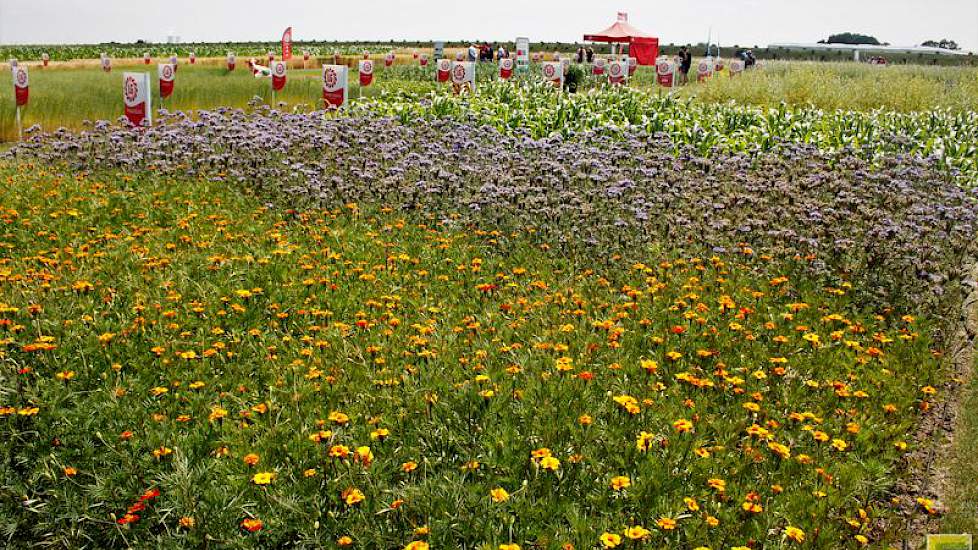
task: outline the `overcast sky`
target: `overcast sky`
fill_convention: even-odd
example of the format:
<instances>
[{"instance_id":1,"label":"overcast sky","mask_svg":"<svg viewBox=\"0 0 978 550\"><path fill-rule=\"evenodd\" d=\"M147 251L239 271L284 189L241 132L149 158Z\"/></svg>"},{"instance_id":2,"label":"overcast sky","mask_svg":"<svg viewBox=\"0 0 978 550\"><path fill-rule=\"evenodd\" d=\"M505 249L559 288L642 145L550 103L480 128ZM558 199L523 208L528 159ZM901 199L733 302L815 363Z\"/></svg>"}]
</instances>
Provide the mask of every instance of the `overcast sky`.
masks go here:
<instances>
[{"instance_id":1,"label":"overcast sky","mask_svg":"<svg viewBox=\"0 0 978 550\"><path fill-rule=\"evenodd\" d=\"M409 0L0 0L0 43L71 43L126 42L138 40L164 41L171 32L185 41L276 40L286 26L294 26L294 40L482 39L488 41L526 35L533 41L576 41L585 33L600 31L615 20L616 11L628 11L630 23L668 43L704 42L710 29L722 45L765 45L771 42L814 42L836 32L850 31L869 34L896 45L914 45L929 39L952 38L968 50L978 50L978 0L660 0L506 0L500 1Z\"/></svg>"}]
</instances>

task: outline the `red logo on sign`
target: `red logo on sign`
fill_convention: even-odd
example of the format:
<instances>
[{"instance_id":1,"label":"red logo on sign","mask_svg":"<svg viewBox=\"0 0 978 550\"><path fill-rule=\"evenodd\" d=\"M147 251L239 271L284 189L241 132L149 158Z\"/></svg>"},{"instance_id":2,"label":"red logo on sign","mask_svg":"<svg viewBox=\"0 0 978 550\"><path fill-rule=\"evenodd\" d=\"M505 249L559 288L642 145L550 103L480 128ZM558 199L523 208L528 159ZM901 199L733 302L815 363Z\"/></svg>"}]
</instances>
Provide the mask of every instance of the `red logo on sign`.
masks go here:
<instances>
[{"instance_id":1,"label":"red logo on sign","mask_svg":"<svg viewBox=\"0 0 978 550\"><path fill-rule=\"evenodd\" d=\"M453 76L455 81L461 82L465 80L466 74L466 70L465 66L461 65L456 65L453 71Z\"/></svg>"},{"instance_id":2,"label":"red logo on sign","mask_svg":"<svg viewBox=\"0 0 978 550\"><path fill-rule=\"evenodd\" d=\"M27 85L28 77L26 72L23 68L18 68L16 75L16 86L23 87Z\"/></svg>"},{"instance_id":3,"label":"red logo on sign","mask_svg":"<svg viewBox=\"0 0 978 550\"><path fill-rule=\"evenodd\" d=\"M544 68L544 73L546 77L552 79L555 75L556 71L554 66L552 65L546 65Z\"/></svg>"},{"instance_id":4,"label":"red logo on sign","mask_svg":"<svg viewBox=\"0 0 978 550\"><path fill-rule=\"evenodd\" d=\"M128 76L125 82L124 89L125 99L127 103L133 103L136 99L138 95L139 91L139 86L134 77Z\"/></svg>"},{"instance_id":5,"label":"red logo on sign","mask_svg":"<svg viewBox=\"0 0 978 550\"><path fill-rule=\"evenodd\" d=\"M610 72L612 76L620 76L621 74L621 68L620 64L613 64L610 69Z\"/></svg>"},{"instance_id":6,"label":"red logo on sign","mask_svg":"<svg viewBox=\"0 0 978 550\"><path fill-rule=\"evenodd\" d=\"M173 78L173 71L171 66L168 65L163 67L163 78L167 80Z\"/></svg>"},{"instance_id":7,"label":"red logo on sign","mask_svg":"<svg viewBox=\"0 0 978 550\"><path fill-rule=\"evenodd\" d=\"M324 82L325 88L331 90L335 88L338 82L338 75L334 69L327 69L324 78Z\"/></svg>"},{"instance_id":8,"label":"red logo on sign","mask_svg":"<svg viewBox=\"0 0 978 550\"><path fill-rule=\"evenodd\" d=\"M286 73L286 68L284 63L278 63L280 64L276 64L275 71L276 75L280 76L284 76Z\"/></svg>"}]
</instances>

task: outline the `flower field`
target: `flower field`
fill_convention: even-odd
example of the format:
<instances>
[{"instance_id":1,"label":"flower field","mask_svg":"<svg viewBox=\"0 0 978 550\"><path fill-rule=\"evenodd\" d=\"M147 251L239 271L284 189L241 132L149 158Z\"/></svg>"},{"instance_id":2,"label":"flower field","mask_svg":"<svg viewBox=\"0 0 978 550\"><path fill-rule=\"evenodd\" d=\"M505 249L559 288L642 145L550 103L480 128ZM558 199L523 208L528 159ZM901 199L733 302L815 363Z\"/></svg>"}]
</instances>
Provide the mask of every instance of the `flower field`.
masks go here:
<instances>
[{"instance_id":1,"label":"flower field","mask_svg":"<svg viewBox=\"0 0 978 550\"><path fill-rule=\"evenodd\" d=\"M921 453L935 443L923 432L966 383L951 358L962 305L972 290L978 210L978 118L968 109L835 111L800 105L768 107L683 99L642 90L597 88L565 96L531 84L487 84L471 99L422 88L374 94L339 114L296 101L281 111L258 105L160 113L156 127L138 131L110 122L85 123L83 131L30 132L27 140L0 153L0 440L0 544L12 547L457 548L513 550L523 548L884 548L914 537L913 525L959 509L919 475Z\"/></svg>"}]
</instances>

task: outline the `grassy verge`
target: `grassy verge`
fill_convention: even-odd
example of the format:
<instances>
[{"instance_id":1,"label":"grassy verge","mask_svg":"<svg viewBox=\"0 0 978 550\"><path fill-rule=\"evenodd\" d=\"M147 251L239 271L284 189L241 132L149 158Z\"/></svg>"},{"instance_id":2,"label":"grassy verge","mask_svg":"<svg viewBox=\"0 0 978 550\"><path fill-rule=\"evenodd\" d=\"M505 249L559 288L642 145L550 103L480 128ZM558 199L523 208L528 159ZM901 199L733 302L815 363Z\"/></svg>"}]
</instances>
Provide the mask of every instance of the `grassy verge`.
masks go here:
<instances>
[{"instance_id":1,"label":"grassy verge","mask_svg":"<svg viewBox=\"0 0 978 550\"><path fill-rule=\"evenodd\" d=\"M954 446L950 458L951 462L948 471L947 513L942 523L942 533L970 533L978 537L978 461L975 456L978 451L978 376L972 374L970 383L963 396L956 430L954 434ZM978 365L976 365L973 373L978 371Z\"/></svg>"}]
</instances>

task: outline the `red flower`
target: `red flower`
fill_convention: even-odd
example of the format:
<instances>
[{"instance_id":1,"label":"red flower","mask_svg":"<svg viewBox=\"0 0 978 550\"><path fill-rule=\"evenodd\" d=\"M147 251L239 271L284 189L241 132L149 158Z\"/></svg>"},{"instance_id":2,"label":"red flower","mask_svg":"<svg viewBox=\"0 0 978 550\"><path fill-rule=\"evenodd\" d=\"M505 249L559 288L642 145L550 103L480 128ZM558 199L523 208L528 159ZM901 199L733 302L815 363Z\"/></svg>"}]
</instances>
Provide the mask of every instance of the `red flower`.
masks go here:
<instances>
[{"instance_id":1,"label":"red flower","mask_svg":"<svg viewBox=\"0 0 978 550\"><path fill-rule=\"evenodd\" d=\"M160 491L156 488L148 490L140 497L140 501L145 501L154 499L160 495Z\"/></svg>"},{"instance_id":2,"label":"red flower","mask_svg":"<svg viewBox=\"0 0 978 550\"><path fill-rule=\"evenodd\" d=\"M130 513L126 513L123 517L118 519L117 523L121 525L125 525L137 522L140 518L140 516Z\"/></svg>"}]
</instances>

